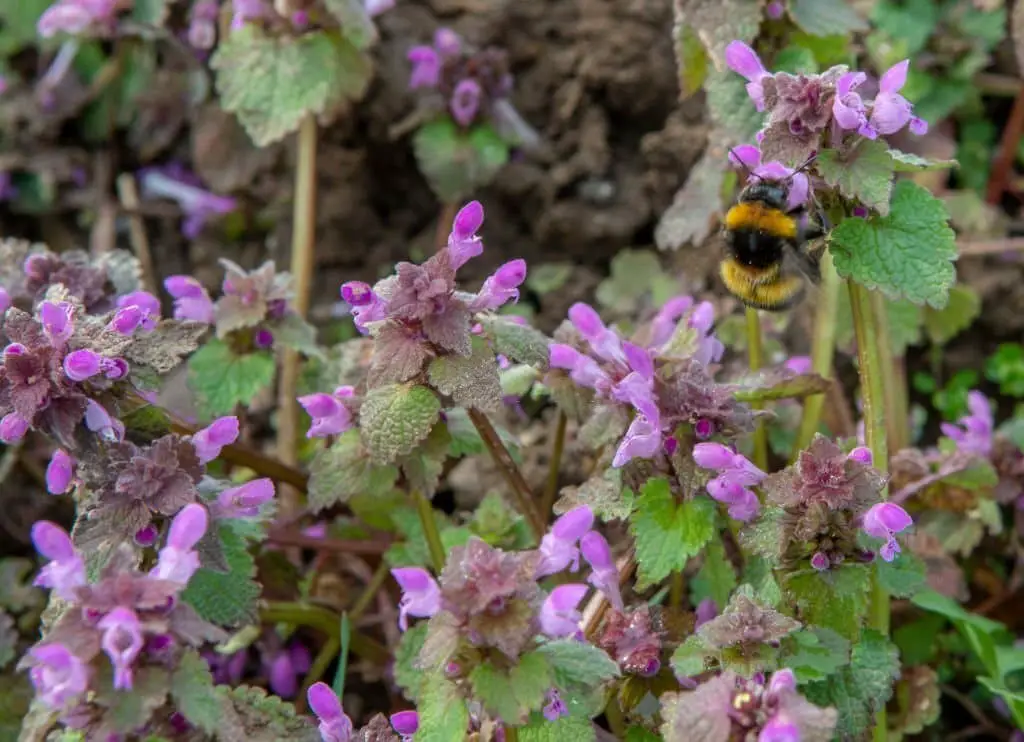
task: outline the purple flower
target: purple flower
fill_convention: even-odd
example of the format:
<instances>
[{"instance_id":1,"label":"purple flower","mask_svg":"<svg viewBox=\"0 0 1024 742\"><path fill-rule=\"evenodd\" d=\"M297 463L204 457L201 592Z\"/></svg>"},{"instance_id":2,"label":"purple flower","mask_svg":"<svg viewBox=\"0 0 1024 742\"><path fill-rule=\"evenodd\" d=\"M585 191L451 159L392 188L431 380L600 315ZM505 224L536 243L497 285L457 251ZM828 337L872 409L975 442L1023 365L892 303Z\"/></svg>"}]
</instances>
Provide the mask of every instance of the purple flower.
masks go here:
<instances>
[{"instance_id":1,"label":"purple flower","mask_svg":"<svg viewBox=\"0 0 1024 742\"><path fill-rule=\"evenodd\" d=\"M344 712L340 701L330 686L322 682L317 682L310 687L307 694L308 705L320 721L319 728L322 742L351 742L353 731L352 722Z\"/></svg>"},{"instance_id":2,"label":"purple flower","mask_svg":"<svg viewBox=\"0 0 1024 742\"><path fill-rule=\"evenodd\" d=\"M882 502L871 507L863 517L862 529L869 535L886 541L882 546L879 553L885 561L891 562L901 550L899 545L895 538L895 534L900 532L911 526L913 521L910 515L900 506L890 502Z\"/></svg>"},{"instance_id":3,"label":"purple flower","mask_svg":"<svg viewBox=\"0 0 1024 742\"><path fill-rule=\"evenodd\" d=\"M367 324L385 319L388 312L388 302L375 293L369 285L360 281L350 281L341 286L341 296L344 301L351 305L351 311L355 325L362 334L368 334Z\"/></svg>"},{"instance_id":4,"label":"purple flower","mask_svg":"<svg viewBox=\"0 0 1024 742\"><path fill-rule=\"evenodd\" d=\"M62 347L72 335L74 330L74 324L72 319L73 311L72 306L66 302L56 303L47 301L41 304L39 310L40 321L46 334L54 347Z\"/></svg>"},{"instance_id":5,"label":"purple flower","mask_svg":"<svg viewBox=\"0 0 1024 742\"><path fill-rule=\"evenodd\" d=\"M286 699L294 697L298 690L298 678L309 671L311 663L310 653L306 646L298 642L294 642L287 647L264 658L265 671L268 677L271 690L277 695Z\"/></svg>"},{"instance_id":6,"label":"purple flower","mask_svg":"<svg viewBox=\"0 0 1024 742\"><path fill-rule=\"evenodd\" d=\"M589 506L583 505L569 511L557 519L548 533L543 536L539 549L541 558L536 574L537 578L561 572L568 567L574 572L579 569L579 552L577 545L581 537L591 529L595 516Z\"/></svg>"},{"instance_id":7,"label":"purple flower","mask_svg":"<svg viewBox=\"0 0 1024 742\"><path fill-rule=\"evenodd\" d=\"M771 20L778 20L783 17L785 10L785 4L779 0L774 0L769 2L765 8L765 16Z\"/></svg>"},{"instance_id":8,"label":"purple flower","mask_svg":"<svg viewBox=\"0 0 1024 742\"><path fill-rule=\"evenodd\" d=\"M959 426L947 423L941 425L942 433L957 443L957 447L962 451L982 457L987 457L991 454L993 447L993 434L994 422L988 399L979 391L973 390L968 393L967 402L969 414L959 419Z\"/></svg>"},{"instance_id":9,"label":"purple flower","mask_svg":"<svg viewBox=\"0 0 1024 742\"><path fill-rule=\"evenodd\" d=\"M717 617L718 613L718 608L714 599L710 598L705 598L697 605L695 613L696 615L695 630Z\"/></svg>"},{"instance_id":10,"label":"purple flower","mask_svg":"<svg viewBox=\"0 0 1024 742\"><path fill-rule=\"evenodd\" d=\"M333 394L319 393L299 397L298 401L312 419L312 423L307 433L307 438L322 437L343 433L352 426L352 414L344 402L354 396L354 388L350 386L340 386Z\"/></svg>"},{"instance_id":11,"label":"purple flower","mask_svg":"<svg viewBox=\"0 0 1024 742\"><path fill-rule=\"evenodd\" d=\"M657 408L652 404L647 413L638 411L619 446L612 461L612 466L617 468L623 466L634 458L652 458L662 447L662 436L660 419L657 413Z\"/></svg>"},{"instance_id":12,"label":"purple flower","mask_svg":"<svg viewBox=\"0 0 1024 742\"><path fill-rule=\"evenodd\" d=\"M402 738L403 742L411 742L418 728L418 713L414 710L407 710L394 713L390 717L391 724L394 729Z\"/></svg>"},{"instance_id":13,"label":"purple flower","mask_svg":"<svg viewBox=\"0 0 1024 742\"><path fill-rule=\"evenodd\" d=\"M275 494L275 488L272 480L268 478L262 478L247 482L239 486L222 491L219 495L216 502L217 513L222 517L229 518L254 517L258 516L262 505L271 500Z\"/></svg>"},{"instance_id":14,"label":"purple flower","mask_svg":"<svg viewBox=\"0 0 1024 742\"><path fill-rule=\"evenodd\" d=\"M433 40L434 46L443 59L453 58L459 55L462 51L462 43L460 38L457 33L448 28L442 27L436 30Z\"/></svg>"},{"instance_id":15,"label":"purple flower","mask_svg":"<svg viewBox=\"0 0 1024 742\"><path fill-rule=\"evenodd\" d=\"M177 275L166 278L164 285L169 294L175 299L174 310L174 318L178 320L190 320L210 324L214 322L214 305L204 287L195 279L189 276Z\"/></svg>"},{"instance_id":16,"label":"purple flower","mask_svg":"<svg viewBox=\"0 0 1024 742\"><path fill-rule=\"evenodd\" d=\"M605 326L597 312L591 306L581 302L577 302L570 307L568 314L570 320L578 332L587 340L590 347L596 356L610 363L626 364L626 359L622 346L621 339L615 331Z\"/></svg>"},{"instance_id":17,"label":"purple flower","mask_svg":"<svg viewBox=\"0 0 1024 742\"><path fill-rule=\"evenodd\" d=\"M590 565L593 571L588 580L593 586L602 592L609 601L617 610L622 611L624 607L620 591L618 570L613 559L608 542L601 534L595 531L589 531L580 539L580 549L584 558Z\"/></svg>"},{"instance_id":18,"label":"purple flower","mask_svg":"<svg viewBox=\"0 0 1024 742\"><path fill-rule=\"evenodd\" d=\"M798 173L779 162L761 163L761 150L754 145L747 144L737 146L730 151L729 158L732 163L745 167L750 173L748 182L759 179L772 180L789 180L790 184L787 196L787 208L793 210L804 204L808 199L810 191L809 179L805 173Z\"/></svg>"},{"instance_id":19,"label":"purple flower","mask_svg":"<svg viewBox=\"0 0 1024 742\"><path fill-rule=\"evenodd\" d=\"M517 302L519 297L518 288L526 278L527 268L525 260L517 259L508 262L500 267L490 276L486 280L478 294L470 306L475 311L494 310L510 301Z\"/></svg>"},{"instance_id":20,"label":"purple flower","mask_svg":"<svg viewBox=\"0 0 1024 742\"><path fill-rule=\"evenodd\" d=\"M848 458L870 467L873 463L873 455L869 447L863 446L859 446L849 451Z\"/></svg>"},{"instance_id":21,"label":"purple flower","mask_svg":"<svg viewBox=\"0 0 1024 742\"><path fill-rule=\"evenodd\" d=\"M827 571L831 566L831 562L827 554L818 550L810 559L810 563L813 568L818 571Z\"/></svg>"},{"instance_id":22,"label":"purple flower","mask_svg":"<svg viewBox=\"0 0 1024 742\"><path fill-rule=\"evenodd\" d=\"M395 3L395 0L364 0L364 7L368 15L375 17L394 7Z\"/></svg>"},{"instance_id":23,"label":"purple flower","mask_svg":"<svg viewBox=\"0 0 1024 742\"><path fill-rule=\"evenodd\" d=\"M0 442L9 445L22 439L28 431L30 427L30 422L13 411L4 416L0 421Z\"/></svg>"},{"instance_id":24,"label":"purple flower","mask_svg":"<svg viewBox=\"0 0 1024 742\"><path fill-rule=\"evenodd\" d=\"M160 319L161 309L160 301L153 294L140 290L119 297L116 305L120 308L137 307L143 314L141 325L146 332L155 329L157 321Z\"/></svg>"},{"instance_id":25,"label":"purple flower","mask_svg":"<svg viewBox=\"0 0 1024 742\"><path fill-rule=\"evenodd\" d=\"M757 738L757 742L800 742L801 738L799 727L795 724L786 720L780 715L776 715L765 724Z\"/></svg>"},{"instance_id":26,"label":"purple flower","mask_svg":"<svg viewBox=\"0 0 1024 742\"><path fill-rule=\"evenodd\" d=\"M725 61L730 68L748 80L746 88L748 94L754 102L759 112L765 110L764 92L762 84L763 79L770 76L755 51L748 45L738 40L730 43L725 50Z\"/></svg>"},{"instance_id":27,"label":"purple flower","mask_svg":"<svg viewBox=\"0 0 1024 742\"><path fill-rule=\"evenodd\" d=\"M655 348L664 345L672 336L680 319L694 306L693 297L682 295L668 300L661 308L652 321L650 347Z\"/></svg>"},{"instance_id":28,"label":"purple flower","mask_svg":"<svg viewBox=\"0 0 1024 742\"><path fill-rule=\"evenodd\" d=\"M409 89L426 88L436 88L440 80L441 64L441 57L434 48L430 46L422 45L411 48L407 53L407 59L413 65L409 83Z\"/></svg>"},{"instance_id":29,"label":"purple flower","mask_svg":"<svg viewBox=\"0 0 1024 742\"><path fill-rule=\"evenodd\" d=\"M836 83L836 95L833 104L833 117L840 129L856 131L867 138L873 139L877 137L878 132L869 124L865 104L855 89L868 79L865 73L853 71L843 74Z\"/></svg>"},{"instance_id":30,"label":"purple flower","mask_svg":"<svg viewBox=\"0 0 1024 742\"><path fill-rule=\"evenodd\" d=\"M74 475L75 462L63 449L57 449L53 454L47 467L45 476L48 492L55 495L66 494L70 488Z\"/></svg>"},{"instance_id":31,"label":"purple flower","mask_svg":"<svg viewBox=\"0 0 1024 742\"><path fill-rule=\"evenodd\" d=\"M63 366L65 373L69 379L78 382L82 382L102 373L109 379L116 380L124 377L127 372L127 365L123 360L105 358L88 349L79 349L68 354L64 359Z\"/></svg>"},{"instance_id":32,"label":"purple flower","mask_svg":"<svg viewBox=\"0 0 1024 742\"><path fill-rule=\"evenodd\" d=\"M812 369L812 359L808 356L791 356L783 365L784 368L795 374L802 375L811 373Z\"/></svg>"},{"instance_id":33,"label":"purple flower","mask_svg":"<svg viewBox=\"0 0 1024 742\"><path fill-rule=\"evenodd\" d=\"M462 80L456 85L449 102L449 108L454 119L461 127L468 127L472 122L478 112L482 91L480 84L473 77Z\"/></svg>"},{"instance_id":34,"label":"purple flower","mask_svg":"<svg viewBox=\"0 0 1024 742\"><path fill-rule=\"evenodd\" d=\"M32 683L41 701L53 710L63 710L69 703L85 693L88 687L88 670L81 660L62 644L58 643L39 644L28 651L29 657L32 664L29 674Z\"/></svg>"},{"instance_id":35,"label":"purple flower","mask_svg":"<svg viewBox=\"0 0 1024 742\"><path fill-rule=\"evenodd\" d=\"M132 666L143 646L142 626L134 610L120 605L102 618L97 627L102 630L101 647L111 660L115 670L113 686L115 690L131 690L133 682L132 673Z\"/></svg>"},{"instance_id":36,"label":"purple flower","mask_svg":"<svg viewBox=\"0 0 1024 742\"><path fill-rule=\"evenodd\" d=\"M582 617L577 607L589 589L585 584L567 584L555 587L547 597L542 606L539 618L541 631L551 637L556 638L576 635L580 629L579 625Z\"/></svg>"},{"instance_id":37,"label":"purple flower","mask_svg":"<svg viewBox=\"0 0 1024 742\"><path fill-rule=\"evenodd\" d=\"M547 702L542 711L543 715L548 721L552 722L556 721L560 718L569 714L568 708L560 696L559 692L555 688L551 688L547 692L546 698Z\"/></svg>"},{"instance_id":38,"label":"purple flower","mask_svg":"<svg viewBox=\"0 0 1024 742\"><path fill-rule=\"evenodd\" d=\"M234 416L228 416L219 418L203 429L194 434L191 440L201 464L205 464L217 458L220 454L223 448L234 443L238 438L240 431L238 418Z\"/></svg>"},{"instance_id":39,"label":"purple flower","mask_svg":"<svg viewBox=\"0 0 1024 742\"><path fill-rule=\"evenodd\" d=\"M440 588L432 576L425 569L413 567L406 567L390 570L403 592L400 604L399 626L404 632L408 627L408 616L427 618L433 616L441 608L441 595Z\"/></svg>"},{"instance_id":40,"label":"purple flower","mask_svg":"<svg viewBox=\"0 0 1024 742\"><path fill-rule=\"evenodd\" d=\"M119 6L118 0L59 0L45 11L37 22L37 30L41 37L49 38L61 32L73 35L81 34L97 26L108 27L112 25Z\"/></svg>"},{"instance_id":41,"label":"purple flower","mask_svg":"<svg viewBox=\"0 0 1024 742\"><path fill-rule=\"evenodd\" d=\"M111 417L104 407L91 398L86 401L86 410L84 416L84 423L88 429L98 434L105 440L113 442L123 440L124 434L124 425L118 420Z\"/></svg>"},{"instance_id":42,"label":"purple flower","mask_svg":"<svg viewBox=\"0 0 1024 742\"><path fill-rule=\"evenodd\" d=\"M742 455L721 444L704 442L696 444L693 451L693 457L698 466L719 471L718 476L709 481L706 487L708 494L714 499L728 506L729 516L737 520L747 521L756 516L760 507L757 497L749 488L760 483L767 475Z\"/></svg>"},{"instance_id":43,"label":"purple flower","mask_svg":"<svg viewBox=\"0 0 1024 742\"><path fill-rule=\"evenodd\" d=\"M206 532L208 525L208 515L205 507L197 503L193 503L184 507L174 518L169 528L167 545L160 550L157 564L150 573L152 577L185 585L200 567L200 561L198 553L194 551L194 547Z\"/></svg>"},{"instance_id":44,"label":"purple flower","mask_svg":"<svg viewBox=\"0 0 1024 742\"><path fill-rule=\"evenodd\" d=\"M484 247L481 239L478 235L484 220L484 210L479 201L471 201L462 207L457 213L453 221L452 230L448 239L449 262L453 270L459 270L469 259L479 256L483 251Z\"/></svg>"},{"instance_id":45,"label":"purple flower","mask_svg":"<svg viewBox=\"0 0 1024 742\"><path fill-rule=\"evenodd\" d=\"M884 135L894 134L908 125L913 133L920 135L927 133L928 126L926 122L912 115L912 105L898 92L905 86L910 60L904 60L889 68L881 77L879 83L879 91L874 100L868 124L879 134Z\"/></svg>"},{"instance_id":46,"label":"purple flower","mask_svg":"<svg viewBox=\"0 0 1024 742\"><path fill-rule=\"evenodd\" d=\"M76 599L76 589L86 584L85 564L77 552L68 534L58 525L48 521L36 521L31 530L32 541L38 553L51 561L41 569L33 584L51 589L62 599L72 601Z\"/></svg>"},{"instance_id":47,"label":"purple flower","mask_svg":"<svg viewBox=\"0 0 1024 742\"><path fill-rule=\"evenodd\" d=\"M188 239L196 239L207 221L216 216L230 213L236 209L237 203L235 199L217 195L200 187L189 178L171 169L147 168L141 174L142 193L148 198L161 197L176 201L186 216L181 230Z\"/></svg>"}]
</instances>

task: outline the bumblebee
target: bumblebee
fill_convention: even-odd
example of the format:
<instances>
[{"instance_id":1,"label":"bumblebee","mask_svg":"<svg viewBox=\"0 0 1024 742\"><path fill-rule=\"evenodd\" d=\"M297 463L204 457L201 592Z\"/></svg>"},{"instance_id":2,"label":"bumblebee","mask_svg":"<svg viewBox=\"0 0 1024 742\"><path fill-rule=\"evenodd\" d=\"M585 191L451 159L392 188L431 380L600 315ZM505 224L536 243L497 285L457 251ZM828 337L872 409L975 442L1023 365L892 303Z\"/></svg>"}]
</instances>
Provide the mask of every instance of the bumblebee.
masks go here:
<instances>
[{"instance_id":1,"label":"bumblebee","mask_svg":"<svg viewBox=\"0 0 1024 742\"><path fill-rule=\"evenodd\" d=\"M818 256L806 248L808 241L823 236L821 226L811 224L806 208L787 210L790 177L785 180L758 179L744 188L735 204L725 216L726 255L720 264L720 275L728 290L747 306L770 311L780 311L791 307L801 299L809 282L819 278Z\"/></svg>"}]
</instances>

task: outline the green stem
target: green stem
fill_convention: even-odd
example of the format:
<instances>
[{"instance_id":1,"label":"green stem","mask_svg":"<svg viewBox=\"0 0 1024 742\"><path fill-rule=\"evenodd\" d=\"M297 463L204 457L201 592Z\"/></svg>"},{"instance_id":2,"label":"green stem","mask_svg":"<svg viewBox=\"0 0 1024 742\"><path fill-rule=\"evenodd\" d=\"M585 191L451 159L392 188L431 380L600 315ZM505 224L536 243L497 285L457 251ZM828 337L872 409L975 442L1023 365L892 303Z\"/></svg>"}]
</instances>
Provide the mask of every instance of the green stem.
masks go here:
<instances>
[{"instance_id":1,"label":"green stem","mask_svg":"<svg viewBox=\"0 0 1024 742\"><path fill-rule=\"evenodd\" d=\"M812 371L825 378L832 377L833 359L836 341L836 318L841 282L835 270L830 253L826 250L820 261L821 285L818 293L812 344ZM797 454L809 445L818 429L825 398L825 394L816 394L804 400L801 420L791 459L795 461Z\"/></svg>"},{"instance_id":2,"label":"green stem","mask_svg":"<svg viewBox=\"0 0 1024 742\"><path fill-rule=\"evenodd\" d=\"M672 573L670 579L669 604L672 609L682 609L685 593L685 577L682 569Z\"/></svg>"},{"instance_id":3,"label":"green stem","mask_svg":"<svg viewBox=\"0 0 1024 742\"><path fill-rule=\"evenodd\" d=\"M446 555L431 503L420 490L412 490L411 497L415 505L423 528L432 562L438 576L443 569Z\"/></svg>"},{"instance_id":4,"label":"green stem","mask_svg":"<svg viewBox=\"0 0 1024 742\"><path fill-rule=\"evenodd\" d=\"M870 296L877 326L876 339L878 345L879 365L882 377L882 390L884 407L887 412L887 448L897 451L906 445L904 434L908 429L906 418L900 419L899 412L902 406L898 397L906 396L905 389L900 389L896 380L896 359L893 351L888 319L884 298L876 292L872 292Z\"/></svg>"},{"instance_id":5,"label":"green stem","mask_svg":"<svg viewBox=\"0 0 1024 742\"><path fill-rule=\"evenodd\" d=\"M475 408L470 408L468 414L479 434L513 493L518 507L530 526L538 543L542 539L546 529L545 523L537 509L530 486L489 420L486 414Z\"/></svg>"},{"instance_id":6,"label":"green stem","mask_svg":"<svg viewBox=\"0 0 1024 742\"><path fill-rule=\"evenodd\" d=\"M358 620L370 605L376 595L387 579L390 574L389 566L386 561L382 561L363 590L359 597L348 612L349 618L353 623Z\"/></svg>"},{"instance_id":7,"label":"green stem","mask_svg":"<svg viewBox=\"0 0 1024 742\"><path fill-rule=\"evenodd\" d=\"M505 742L518 742L519 739L518 734L518 728L508 725L504 726L505 738Z\"/></svg>"},{"instance_id":8,"label":"green stem","mask_svg":"<svg viewBox=\"0 0 1024 742\"><path fill-rule=\"evenodd\" d=\"M564 412L559 411L555 435L549 467L548 476L541 507L541 515L546 518L551 512L557 495L561 462L563 456L568 418Z\"/></svg>"},{"instance_id":9,"label":"green stem","mask_svg":"<svg viewBox=\"0 0 1024 742\"><path fill-rule=\"evenodd\" d=\"M330 664L334 660L340 649L340 637L331 635L325 642L311 664L310 669L304 678L300 691L295 702L296 707L299 712L305 712L307 692L311 686L322 678Z\"/></svg>"},{"instance_id":10,"label":"green stem","mask_svg":"<svg viewBox=\"0 0 1024 742\"><path fill-rule=\"evenodd\" d=\"M746 325L749 365L752 372L759 371L763 365L763 353L761 327L759 314L757 309L746 307ZM766 471L768 466L768 450L767 429L761 420L757 420L754 432L753 447L753 463L762 470ZM751 405L754 410L763 409L763 403L758 402Z\"/></svg>"},{"instance_id":11,"label":"green stem","mask_svg":"<svg viewBox=\"0 0 1024 742\"><path fill-rule=\"evenodd\" d=\"M340 617L334 612L324 607L300 602L281 602L276 601L265 604L259 613L262 623L281 623L308 626L324 633L329 637L338 636L340 632ZM352 652L372 662L383 665L390 660L390 653L386 647L368 636L359 632L353 632L351 639Z\"/></svg>"},{"instance_id":12,"label":"green stem","mask_svg":"<svg viewBox=\"0 0 1024 742\"><path fill-rule=\"evenodd\" d=\"M880 345L882 324L885 320L879 309L882 302L873 298L867 289L852 281L848 283L857 345L858 363L866 442L871 451L875 468L884 473L888 467L888 456L885 405L885 377L892 372L883 366ZM885 636L889 635L890 621L890 608L888 596L877 581L877 573L873 571L868 625ZM873 738L877 742L885 742L888 738L886 711L884 706L877 712Z\"/></svg>"}]
</instances>

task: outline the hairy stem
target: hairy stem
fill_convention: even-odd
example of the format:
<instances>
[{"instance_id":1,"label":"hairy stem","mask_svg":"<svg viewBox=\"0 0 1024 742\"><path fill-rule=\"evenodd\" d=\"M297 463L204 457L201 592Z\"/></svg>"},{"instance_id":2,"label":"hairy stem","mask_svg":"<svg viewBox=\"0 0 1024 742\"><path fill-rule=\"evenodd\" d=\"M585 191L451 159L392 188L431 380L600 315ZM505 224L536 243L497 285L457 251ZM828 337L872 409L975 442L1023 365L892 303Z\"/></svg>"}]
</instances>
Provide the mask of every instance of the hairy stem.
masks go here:
<instances>
[{"instance_id":1,"label":"hairy stem","mask_svg":"<svg viewBox=\"0 0 1024 742\"><path fill-rule=\"evenodd\" d=\"M541 515L546 518L551 513L558 491L559 478L561 462L563 456L567 425L568 420L564 412L559 411L549 467L548 476L541 507Z\"/></svg>"},{"instance_id":2,"label":"hairy stem","mask_svg":"<svg viewBox=\"0 0 1024 742\"><path fill-rule=\"evenodd\" d=\"M825 378L832 377L833 359L836 341L836 316L841 283L833 264L831 254L826 250L820 262L821 282L820 289L818 293L812 343L812 371ZM804 399L801 421L793 448L792 459L794 460L800 451L808 446L817 431L825 399L825 394L817 394Z\"/></svg>"},{"instance_id":3,"label":"hairy stem","mask_svg":"<svg viewBox=\"0 0 1024 742\"><path fill-rule=\"evenodd\" d=\"M746 326L749 366L752 372L759 371L763 365L763 352L761 326L758 310L747 306L746 311ZM768 449L767 430L762 420L758 420L755 424L753 443L753 460L755 465L763 470L767 470L768 464ZM755 410L763 409L763 403L757 402L750 405Z\"/></svg>"},{"instance_id":4,"label":"hairy stem","mask_svg":"<svg viewBox=\"0 0 1024 742\"><path fill-rule=\"evenodd\" d=\"M317 121L311 114L302 121L298 134L298 146L293 207L292 261L291 268L294 290L293 310L303 318L309 309L315 250ZM300 358L298 353L290 348L284 351L279 390L277 444L278 455L282 462L294 466L297 462L300 414L296 398L296 391L300 370ZM283 513L287 514L297 509L297 493L287 488L281 498Z\"/></svg>"},{"instance_id":5,"label":"hairy stem","mask_svg":"<svg viewBox=\"0 0 1024 742\"><path fill-rule=\"evenodd\" d=\"M525 517L539 543L545 532L545 524L537 510L531 489L509 452L504 445L485 413L472 407L468 413L470 418L513 493L519 510Z\"/></svg>"},{"instance_id":6,"label":"hairy stem","mask_svg":"<svg viewBox=\"0 0 1024 742\"><path fill-rule=\"evenodd\" d=\"M866 443L871 449L875 468L884 473L888 468L887 433L885 407L885 378L887 371L882 364L882 354L880 350L880 327L884 320L879 311L881 302L872 298L871 293L865 288L852 281L848 283L856 338ZM878 583L877 574L873 572L868 625L888 637L889 632L890 608L888 596ZM877 712L873 738L877 742L884 742L888 737L886 713L884 706Z\"/></svg>"},{"instance_id":7,"label":"hairy stem","mask_svg":"<svg viewBox=\"0 0 1024 742\"><path fill-rule=\"evenodd\" d=\"M431 503L421 491L413 489L411 493L411 497L414 503L422 525L435 572L439 575L444 567L446 555Z\"/></svg>"}]
</instances>

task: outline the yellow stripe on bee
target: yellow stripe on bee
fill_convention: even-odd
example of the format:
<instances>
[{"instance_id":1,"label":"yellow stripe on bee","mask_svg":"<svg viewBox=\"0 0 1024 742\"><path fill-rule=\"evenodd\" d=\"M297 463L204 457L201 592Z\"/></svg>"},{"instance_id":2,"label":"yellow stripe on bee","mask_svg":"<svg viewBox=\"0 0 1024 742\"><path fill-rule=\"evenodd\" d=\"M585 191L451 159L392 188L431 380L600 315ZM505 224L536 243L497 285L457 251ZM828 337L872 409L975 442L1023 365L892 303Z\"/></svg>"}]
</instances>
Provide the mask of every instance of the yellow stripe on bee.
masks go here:
<instances>
[{"instance_id":1,"label":"yellow stripe on bee","mask_svg":"<svg viewBox=\"0 0 1024 742\"><path fill-rule=\"evenodd\" d=\"M797 222L793 217L776 208L768 207L759 201L737 203L728 212L725 219L725 228L730 231L743 230L755 230L781 238L795 238L797 233Z\"/></svg>"},{"instance_id":2,"label":"yellow stripe on bee","mask_svg":"<svg viewBox=\"0 0 1024 742\"><path fill-rule=\"evenodd\" d=\"M777 265L763 271L753 270L728 258L720 264L720 274L728 290L735 296L749 306L766 310L779 310L787 308L796 302L803 293L805 282L801 276L781 276Z\"/></svg>"}]
</instances>

